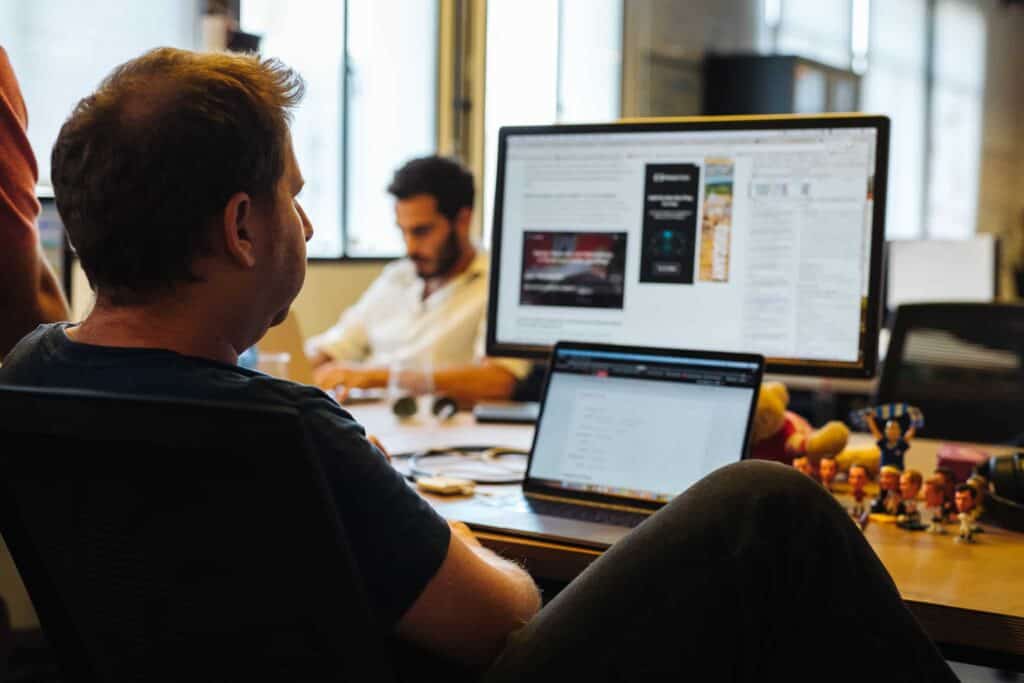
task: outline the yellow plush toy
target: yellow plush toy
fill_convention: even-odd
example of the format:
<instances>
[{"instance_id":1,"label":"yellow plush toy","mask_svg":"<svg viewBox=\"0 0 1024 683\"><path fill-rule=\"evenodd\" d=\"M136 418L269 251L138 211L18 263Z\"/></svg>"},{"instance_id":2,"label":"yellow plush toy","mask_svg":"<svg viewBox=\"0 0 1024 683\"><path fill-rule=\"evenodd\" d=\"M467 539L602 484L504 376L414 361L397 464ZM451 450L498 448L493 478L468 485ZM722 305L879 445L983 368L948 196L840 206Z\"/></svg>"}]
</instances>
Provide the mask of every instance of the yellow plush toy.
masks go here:
<instances>
[{"instance_id":1,"label":"yellow plush toy","mask_svg":"<svg viewBox=\"0 0 1024 683\"><path fill-rule=\"evenodd\" d=\"M779 382L764 382L761 387L752 430L751 457L791 464L795 457L807 456L816 471L818 462L824 457L835 457L845 449L850 431L842 422L831 421L819 429L813 429L808 422L801 417L787 410L789 396L785 385Z\"/></svg>"}]
</instances>

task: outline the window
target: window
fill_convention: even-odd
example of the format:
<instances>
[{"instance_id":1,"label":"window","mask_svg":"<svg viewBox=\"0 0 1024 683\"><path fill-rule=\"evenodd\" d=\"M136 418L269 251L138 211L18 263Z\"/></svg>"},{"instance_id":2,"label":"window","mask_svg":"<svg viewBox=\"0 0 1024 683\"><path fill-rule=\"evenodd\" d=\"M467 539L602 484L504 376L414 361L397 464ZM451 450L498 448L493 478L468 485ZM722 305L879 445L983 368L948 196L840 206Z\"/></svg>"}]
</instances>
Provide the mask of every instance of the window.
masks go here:
<instances>
[{"instance_id":1,"label":"window","mask_svg":"<svg viewBox=\"0 0 1024 683\"><path fill-rule=\"evenodd\" d=\"M775 33L775 52L800 55L862 72L861 110L885 114L892 118L886 228L887 238L965 238L975 233L978 202L986 47L986 27L983 9L972 0L762 0L765 25Z\"/></svg>"},{"instance_id":2,"label":"window","mask_svg":"<svg viewBox=\"0 0 1024 683\"><path fill-rule=\"evenodd\" d=\"M438 6L436 1L370 0L305 0L286 4L273 0L242 0L240 22L243 30L261 35L261 54L278 58L299 71L307 83L306 99L297 111L292 130L297 159L308 183L299 197L314 223L315 235L309 246L309 256L322 258L355 257L397 257L404 252L399 231L394 226L393 203L386 190L395 169L412 157L433 153L436 148L436 118Z\"/></svg>"},{"instance_id":3,"label":"window","mask_svg":"<svg viewBox=\"0 0 1024 683\"><path fill-rule=\"evenodd\" d=\"M886 226L887 238L914 239L922 234L922 218L925 177L927 98L926 94L927 58L927 40L924 28L927 24L927 0L903 0L899 2L871 2L871 36L869 46L870 62L862 85L862 107L865 111L886 113L891 119L890 152Z\"/></svg>"},{"instance_id":4,"label":"window","mask_svg":"<svg viewBox=\"0 0 1024 683\"><path fill-rule=\"evenodd\" d=\"M940 0L936 5L934 19L935 35L932 56L934 84L931 96L929 180L925 235L931 238L965 238L975 233L979 183L986 44L985 16L978 7L962 0Z\"/></svg>"},{"instance_id":5,"label":"window","mask_svg":"<svg viewBox=\"0 0 1024 683\"><path fill-rule=\"evenodd\" d=\"M851 29L852 13L850 0L782 0L777 37L776 52L780 54L796 54L840 68L849 68L851 56Z\"/></svg>"},{"instance_id":6,"label":"window","mask_svg":"<svg viewBox=\"0 0 1024 683\"><path fill-rule=\"evenodd\" d=\"M489 244L494 195L498 129L504 125L533 125L582 122L608 122L620 116L622 0L488 0L487 7L485 98L485 170L483 180L483 209L484 243Z\"/></svg>"},{"instance_id":7,"label":"window","mask_svg":"<svg viewBox=\"0 0 1024 683\"><path fill-rule=\"evenodd\" d=\"M34 0L30 2L10 2L3 0L0 4L0 44L7 50L20 83L29 113L29 139L38 162L40 182L45 191L50 185L50 153L61 126L78 100L89 94L114 67L158 45L195 49L198 45L199 3L176 0L97 0L86 3L75 3L64 0Z\"/></svg>"}]
</instances>

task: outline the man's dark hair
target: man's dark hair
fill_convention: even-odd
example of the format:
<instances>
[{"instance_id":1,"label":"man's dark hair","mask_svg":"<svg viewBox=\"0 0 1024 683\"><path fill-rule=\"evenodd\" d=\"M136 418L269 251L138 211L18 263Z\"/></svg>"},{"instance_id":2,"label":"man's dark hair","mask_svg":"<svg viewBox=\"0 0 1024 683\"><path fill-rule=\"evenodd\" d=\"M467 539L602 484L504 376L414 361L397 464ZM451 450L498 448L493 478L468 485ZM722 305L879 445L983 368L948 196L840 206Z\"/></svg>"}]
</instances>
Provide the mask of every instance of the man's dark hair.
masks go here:
<instances>
[{"instance_id":1,"label":"man's dark hair","mask_svg":"<svg viewBox=\"0 0 1024 683\"><path fill-rule=\"evenodd\" d=\"M408 162L396 171L387 191L400 200L423 194L433 196L437 201L438 211L450 221L454 221L459 211L464 208L472 208L474 204L474 180L471 172L455 159L435 155L414 159Z\"/></svg>"},{"instance_id":2,"label":"man's dark hair","mask_svg":"<svg viewBox=\"0 0 1024 683\"><path fill-rule=\"evenodd\" d=\"M955 491L958 492L967 492L971 494L972 498L978 498L978 490L973 486L967 483L961 483L956 486Z\"/></svg>"},{"instance_id":3,"label":"man's dark hair","mask_svg":"<svg viewBox=\"0 0 1024 683\"><path fill-rule=\"evenodd\" d=\"M286 167L290 111L301 99L304 85L298 74L276 60L261 60L253 55L191 52L161 47L117 67L100 85L96 92L81 100L62 127L52 153L52 178L58 210L93 288L104 292L115 305L141 304L172 290L175 285L198 281L193 269L195 258L210 252L210 230L233 194L246 191L257 201L273 201L275 189Z\"/></svg>"}]
</instances>

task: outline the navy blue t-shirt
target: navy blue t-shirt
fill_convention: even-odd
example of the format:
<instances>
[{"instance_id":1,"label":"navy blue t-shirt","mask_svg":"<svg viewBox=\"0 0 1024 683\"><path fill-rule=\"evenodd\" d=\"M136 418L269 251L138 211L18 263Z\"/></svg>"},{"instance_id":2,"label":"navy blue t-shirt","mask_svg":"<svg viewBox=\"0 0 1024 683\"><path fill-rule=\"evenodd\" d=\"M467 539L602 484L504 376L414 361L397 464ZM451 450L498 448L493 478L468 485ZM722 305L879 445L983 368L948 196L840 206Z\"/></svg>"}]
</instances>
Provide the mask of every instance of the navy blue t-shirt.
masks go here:
<instances>
[{"instance_id":1,"label":"navy blue t-shirt","mask_svg":"<svg viewBox=\"0 0 1024 683\"><path fill-rule=\"evenodd\" d=\"M393 626L420 594L446 557L450 528L425 501L414 492L365 436L364 428L321 390L231 365L157 349L127 349L74 343L64 332L67 322L40 326L11 350L0 369L0 384L66 388L294 407L301 412L351 542L352 550L365 583L371 606L385 625Z\"/></svg>"},{"instance_id":2,"label":"navy blue t-shirt","mask_svg":"<svg viewBox=\"0 0 1024 683\"><path fill-rule=\"evenodd\" d=\"M910 447L909 443L901 436L894 445L890 446L886 438L884 437L877 442L881 452L881 466L894 466L901 470L904 470L904 456L906 452Z\"/></svg>"}]
</instances>

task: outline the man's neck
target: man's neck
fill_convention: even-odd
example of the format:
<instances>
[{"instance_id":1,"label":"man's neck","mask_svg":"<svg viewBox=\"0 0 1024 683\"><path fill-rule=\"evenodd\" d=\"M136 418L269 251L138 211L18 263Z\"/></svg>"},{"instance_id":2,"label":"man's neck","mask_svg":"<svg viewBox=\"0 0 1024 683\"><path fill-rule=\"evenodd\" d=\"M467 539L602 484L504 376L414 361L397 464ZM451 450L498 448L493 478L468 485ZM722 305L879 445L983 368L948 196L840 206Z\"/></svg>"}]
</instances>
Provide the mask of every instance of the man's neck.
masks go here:
<instances>
[{"instance_id":1,"label":"man's neck","mask_svg":"<svg viewBox=\"0 0 1024 683\"><path fill-rule=\"evenodd\" d=\"M98 301L92 312L79 325L66 329L68 337L76 342L101 346L128 348L144 348L170 350L187 356L198 357L230 364L237 363L237 352L227 338L212 331L209 321L217 318L183 312L180 305L169 304L132 306L115 306Z\"/></svg>"},{"instance_id":2,"label":"man's neck","mask_svg":"<svg viewBox=\"0 0 1024 683\"><path fill-rule=\"evenodd\" d=\"M474 246L470 244L462 253L460 257L450 269L444 274L432 277L424 278L423 300L424 300L432 294L467 270L474 260L476 256L476 250Z\"/></svg>"}]
</instances>

